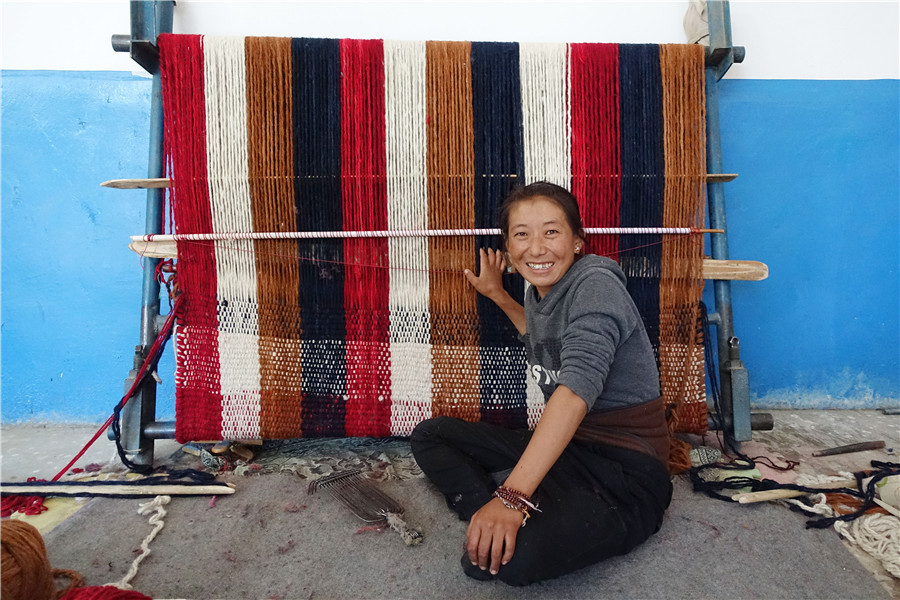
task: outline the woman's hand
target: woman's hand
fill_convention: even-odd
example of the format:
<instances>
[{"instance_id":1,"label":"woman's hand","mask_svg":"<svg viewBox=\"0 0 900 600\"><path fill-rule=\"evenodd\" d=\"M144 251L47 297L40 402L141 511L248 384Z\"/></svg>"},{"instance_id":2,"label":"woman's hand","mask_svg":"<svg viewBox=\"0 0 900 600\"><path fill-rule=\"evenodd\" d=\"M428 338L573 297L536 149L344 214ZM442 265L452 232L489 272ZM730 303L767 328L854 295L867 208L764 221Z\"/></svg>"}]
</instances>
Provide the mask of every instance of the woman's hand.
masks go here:
<instances>
[{"instance_id":1,"label":"woman's hand","mask_svg":"<svg viewBox=\"0 0 900 600\"><path fill-rule=\"evenodd\" d=\"M522 524L523 515L517 510L508 508L497 498L493 498L472 516L466 534L468 556L473 565L477 565L483 570L489 569L491 574L497 574L500 566L508 563L511 559L514 552L517 533Z\"/></svg>"},{"instance_id":2,"label":"woman's hand","mask_svg":"<svg viewBox=\"0 0 900 600\"><path fill-rule=\"evenodd\" d=\"M464 274L471 285L481 294L495 302L499 301L506 293L503 287L502 278L506 268L506 261L504 253L490 249L482 249L480 251L480 272L477 277L471 270L465 269Z\"/></svg>"}]
</instances>

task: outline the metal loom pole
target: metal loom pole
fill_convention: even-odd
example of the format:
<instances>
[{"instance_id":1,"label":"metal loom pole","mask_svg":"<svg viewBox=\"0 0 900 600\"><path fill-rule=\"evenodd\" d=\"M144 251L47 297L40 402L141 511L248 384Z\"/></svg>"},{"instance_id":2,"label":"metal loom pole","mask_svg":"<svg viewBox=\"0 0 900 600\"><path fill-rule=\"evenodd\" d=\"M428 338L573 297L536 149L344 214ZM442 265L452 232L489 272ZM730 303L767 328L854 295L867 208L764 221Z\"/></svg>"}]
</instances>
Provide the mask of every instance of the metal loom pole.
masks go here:
<instances>
[{"instance_id":1,"label":"metal loom pole","mask_svg":"<svg viewBox=\"0 0 900 600\"><path fill-rule=\"evenodd\" d=\"M148 1L132 0L130 4L131 34L126 47L124 36L113 36L113 48L118 51L130 51L132 58L152 75L148 178L160 178L165 176L163 149L163 112L157 41L158 34L172 32L174 0L160 0ZM145 432L145 426L154 421L156 409L156 380L147 377L121 412L121 445L135 465L146 466L153 464L154 442ZM143 273L140 336L140 344L135 348L134 367L125 382L126 390L130 388L138 371L160 330L160 286L156 278L156 268L160 259L145 258ZM146 204L145 230L149 234L162 232L164 189L148 189Z\"/></svg>"},{"instance_id":2,"label":"metal loom pole","mask_svg":"<svg viewBox=\"0 0 900 600\"><path fill-rule=\"evenodd\" d=\"M751 423L748 373L740 358L740 342L734 333L731 282L727 280L714 280L715 313L710 316L710 322L716 326L719 373L721 385L721 413L713 416L711 426L729 431L736 442L751 440L753 428L766 429L771 428L771 419L763 415ZM725 0L707 0L710 41L706 57L706 80L707 172L712 173L723 173L718 100L718 83L733 63L743 61L745 48L732 46L729 2ZM709 227L726 231L724 183L709 180L707 184ZM725 260L729 258L727 232L710 234L710 251L713 259Z\"/></svg>"}]
</instances>

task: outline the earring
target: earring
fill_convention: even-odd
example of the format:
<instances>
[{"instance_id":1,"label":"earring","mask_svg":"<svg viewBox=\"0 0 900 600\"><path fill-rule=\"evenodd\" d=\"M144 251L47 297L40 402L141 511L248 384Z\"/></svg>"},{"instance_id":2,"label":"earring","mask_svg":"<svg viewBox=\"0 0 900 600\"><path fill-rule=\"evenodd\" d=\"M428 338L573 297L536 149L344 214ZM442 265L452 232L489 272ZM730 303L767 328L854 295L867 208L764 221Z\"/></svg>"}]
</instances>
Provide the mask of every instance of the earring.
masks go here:
<instances>
[{"instance_id":1,"label":"earring","mask_svg":"<svg viewBox=\"0 0 900 600\"><path fill-rule=\"evenodd\" d=\"M581 250L581 246L576 246L575 249L575 254L580 254Z\"/></svg>"}]
</instances>

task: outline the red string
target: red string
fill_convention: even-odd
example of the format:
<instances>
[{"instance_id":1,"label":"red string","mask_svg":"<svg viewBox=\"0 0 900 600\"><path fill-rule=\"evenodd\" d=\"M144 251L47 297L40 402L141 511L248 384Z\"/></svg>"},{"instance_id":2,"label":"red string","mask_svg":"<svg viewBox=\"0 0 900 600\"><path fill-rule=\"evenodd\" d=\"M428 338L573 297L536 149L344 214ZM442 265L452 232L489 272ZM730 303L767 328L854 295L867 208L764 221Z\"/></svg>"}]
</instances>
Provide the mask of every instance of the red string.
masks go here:
<instances>
[{"instance_id":1,"label":"red string","mask_svg":"<svg viewBox=\"0 0 900 600\"><path fill-rule=\"evenodd\" d=\"M179 296L175 301L173 309L170 313L162 329L150 349L131 386L117 405L116 410L122 409L133 395L137 387L142 381L147 369L169 335L180 307L183 296ZM83 448L62 470L53 477L51 481L57 481L82 457L93 444L106 430L113 422L115 415L111 415Z\"/></svg>"},{"instance_id":2,"label":"red string","mask_svg":"<svg viewBox=\"0 0 900 600\"><path fill-rule=\"evenodd\" d=\"M157 38L160 45L160 74L163 80L163 100L165 120L164 145L170 180L181 182L170 189L169 208L174 216L175 234L184 231L207 233L213 232L207 176L206 115L203 36L162 34ZM218 322L215 304L217 286L214 247L186 245L180 255L185 260L180 262L178 277L182 287L195 291L180 310L186 321L199 326L199 333L193 337L194 351L218 361ZM200 417L197 412L185 412L182 407L209 400L205 394L199 394L189 387L179 386L176 392L176 428L194 429L199 421L221 419L221 406ZM185 352L184 348L176 348L176 353ZM210 390L215 396L219 390Z\"/></svg>"},{"instance_id":3,"label":"red string","mask_svg":"<svg viewBox=\"0 0 900 600\"><path fill-rule=\"evenodd\" d=\"M74 589L65 594L60 600L152 600L152 598L133 590L125 590L112 586L87 586Z\"/></svg>"},{"instance_id":4,"label":"red string","mask_svg":"<svg viewBox=\"0 0 900 600\"><path fill-rule=\"evenodd\" d=\"M116 411L124 407L133 394L137 387L142 381L147 369L153 361L172 329L180 304L182 296L179 296L162 329L150 349L144 362L138 372L132 385L117 405ZM21 512L27 515L36 515L48 509L43 503L43 496L7 496L0 499L0 516L7 517L14 512ZM110 416L81 450L70 460L68 464L53 477L51 481L58 481L88 450L113 422L115 414ZM27 481L44 481L29 477Z\"/></svg>"},{"instance_id":5,"label":"red string","mask_svg":"<svg viewBox=\"0 0 900 600\"><path fill-rule=\"evenodd\" d=\"M619 135L618 44L570 44L572 144L572 194L580 200L583 220L604 227L617 226L620 221L621 190L619 186L620 164ZM618 251L618 236L599 236L591 235L587 241L594 253L605 256L615 256Z\"/></svg>"},{"instance_id":6,"label":"red string","mask_svg":"<svg viewBox=\"0 0 900 600\"><path fill-rule=\"evenodd\" d=\"M388 229L386 175L386 131L384 97L384 62L383 43L379 40L344 40L340 42L341 68L341 155L343 215L343 227L348 230L384 230ZM391 403L383 399L390 398L389 323L388 311L389 281L387 270L366 268L363 264L345 262L344 306L346 317L346 338L347 397L345 419L346 436L390 436ZM388 239L351 238L343 240L344 256L356 256L368 264L388 256Z\"/></svg>"},{"instance_id":7,"label":"red string","mask_svg":"<svg viewBox=\"0 0 900 600\"><path fill-rule=\"evenodd\" d=\"M5 496L0 499L0 517L10 517L14 512L19 512L30 516L40 514L48 509L43 503L43 497L39 496ZM28 482L44 481L33 477L27 479Z\"/></svg>"}]
</instances>

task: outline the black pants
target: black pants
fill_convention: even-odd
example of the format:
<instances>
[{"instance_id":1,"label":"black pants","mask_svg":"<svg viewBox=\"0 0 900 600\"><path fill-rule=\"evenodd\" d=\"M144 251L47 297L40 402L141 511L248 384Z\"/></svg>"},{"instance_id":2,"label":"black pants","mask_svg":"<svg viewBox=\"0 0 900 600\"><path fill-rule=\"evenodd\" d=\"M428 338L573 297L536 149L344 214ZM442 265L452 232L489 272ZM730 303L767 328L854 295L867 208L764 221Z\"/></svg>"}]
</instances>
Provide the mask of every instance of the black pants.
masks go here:
<instances>
[{"instance_id":1,"label":"black pants","mask_svg":"<svg viewBox=\"0 0 900 600\"><path fill-rule=\"evenodd\" d=\"M627 553L658 530L673 493L668 471L657 459L632 450L603 445L589 445L572 442L546 476L533 496L542 511L534 515L518 533L514 556L510 562L500 568L497 578L511 585L524 585L562 575L613 556ZM411 434L411 446L418 464L463 520L467 520L488 501L497 485L491 475L513 469L532 436L532 431L506 429L485 423L473 423L450 417L437 417L420 423Z\"/></svg>"}]
</instances>

